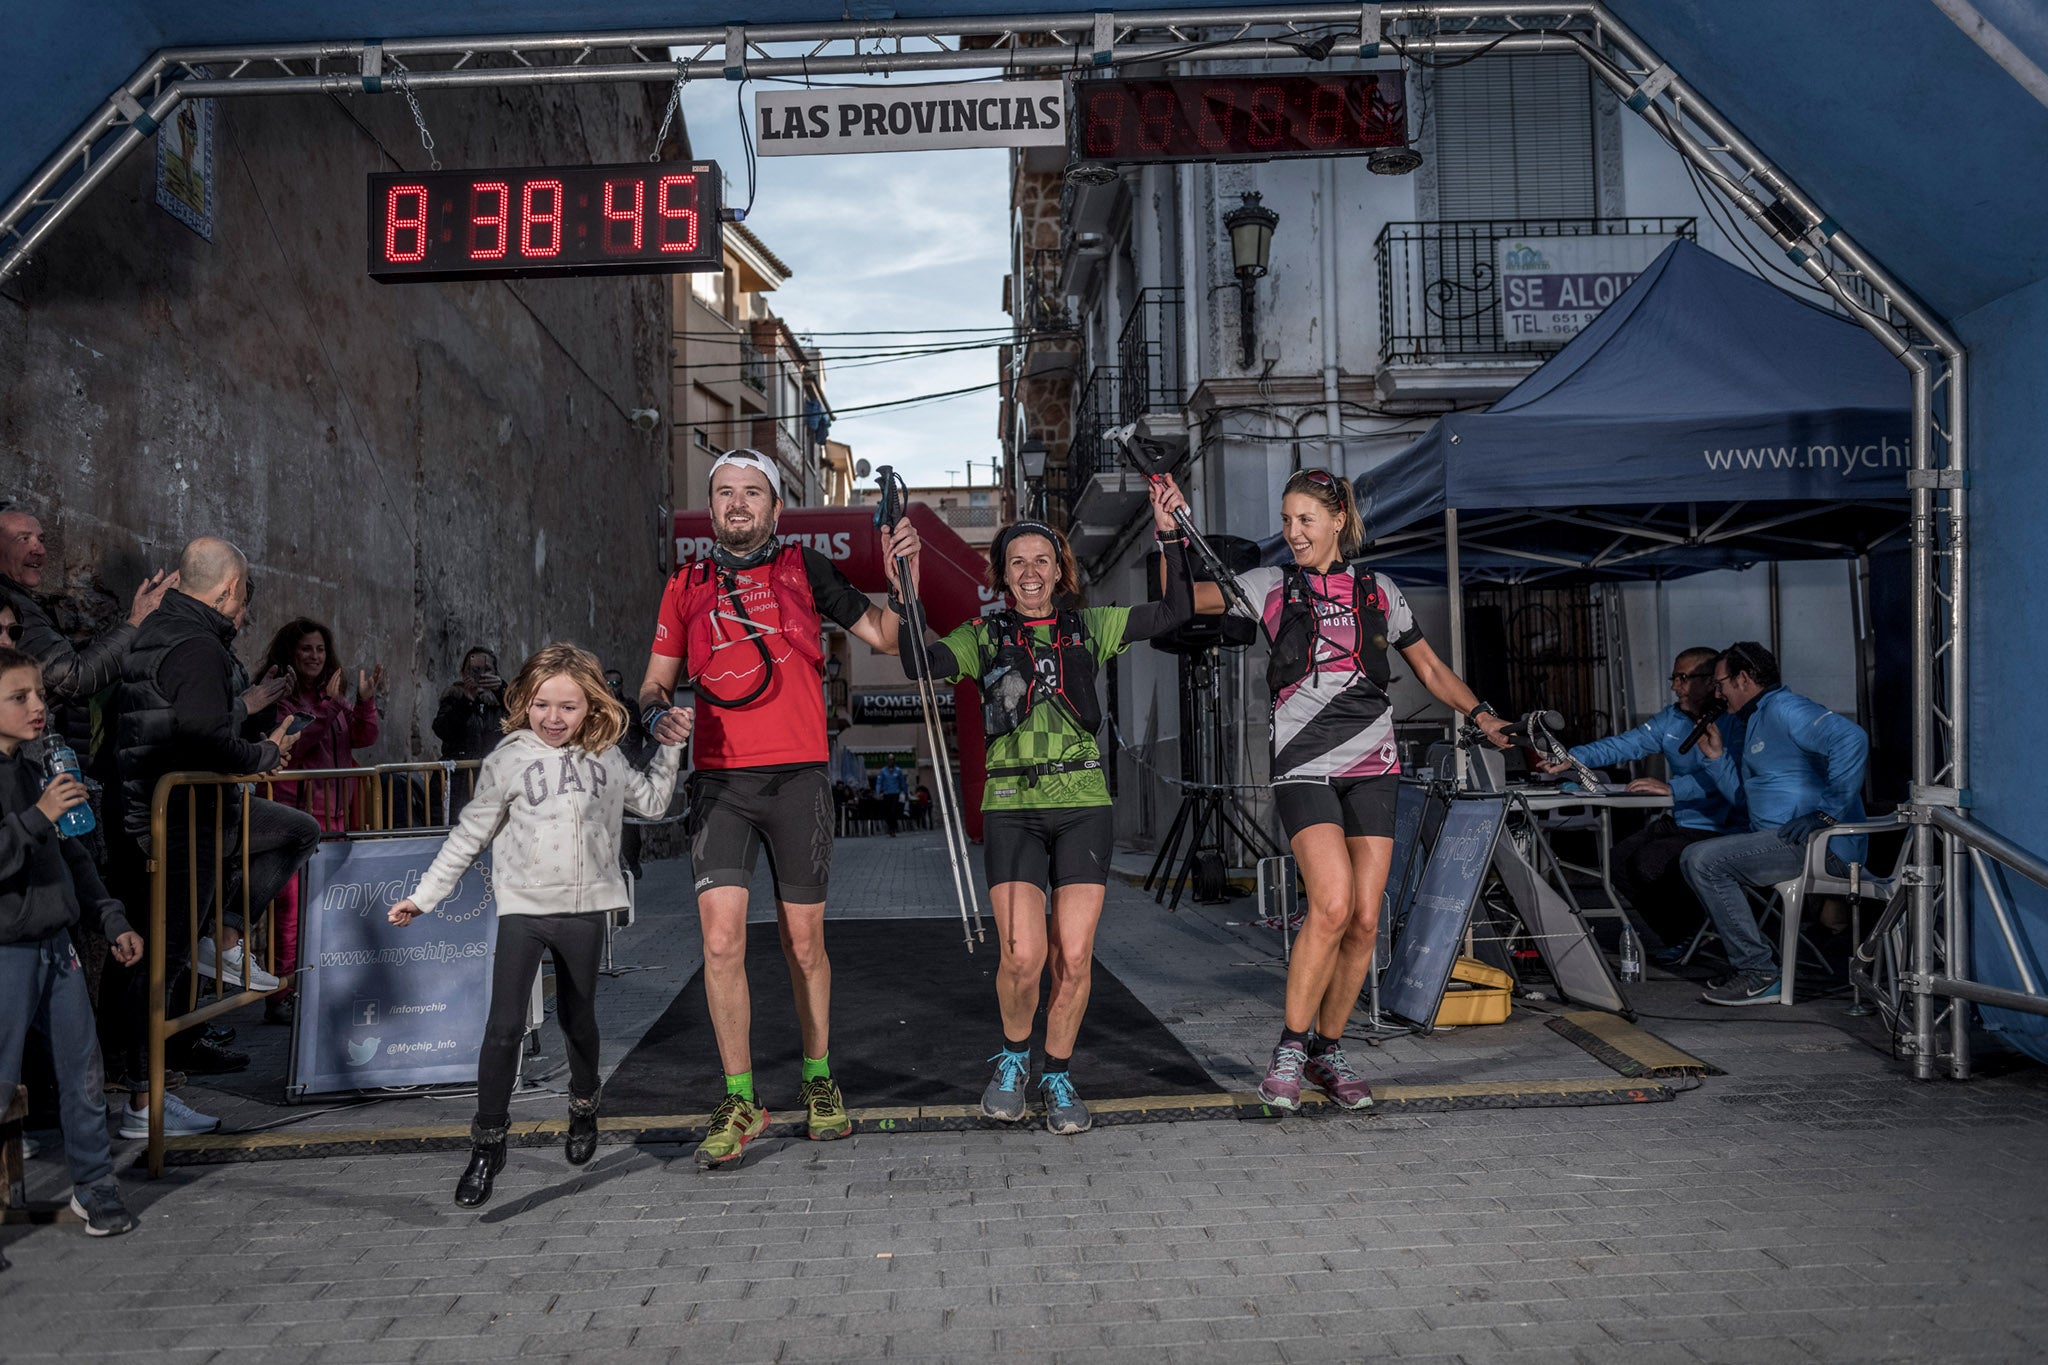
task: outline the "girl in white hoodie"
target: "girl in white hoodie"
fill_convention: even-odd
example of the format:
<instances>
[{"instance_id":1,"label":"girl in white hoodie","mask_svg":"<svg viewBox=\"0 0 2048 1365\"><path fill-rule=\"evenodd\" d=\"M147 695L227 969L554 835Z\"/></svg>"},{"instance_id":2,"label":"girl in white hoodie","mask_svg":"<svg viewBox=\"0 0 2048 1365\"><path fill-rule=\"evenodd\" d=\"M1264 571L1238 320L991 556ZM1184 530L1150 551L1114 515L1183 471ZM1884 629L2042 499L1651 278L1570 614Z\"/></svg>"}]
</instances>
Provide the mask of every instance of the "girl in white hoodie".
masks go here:
<instances>
[{"instance_id":1,"label":"girl in white hoodie","mask_svg":"<svg viewBox=\"0 0 2048 1365\"><path fill-rule=\"evenodd\" d=\"M588 1163L597 1145L599 1038L593 1000L607 913L629 905L619 852L624 807L648 817L665 813L677 781L682 744L662 744L645 774L635 769L616 746L629 721L623 706L606 688L598 658L574 645L547 644L524 663L506 695L506 739L483 760L474 794L412 897L390 907L389 921L402 927L442 902L487 844L493 849L492 890L499 918L489 1013L478 1066L478 1110L472 1127L473 1153L454 1195L464 1208L483 1205L504 1162L510 1099L517 1078L527 1002L544 950L555 963L557 1018L565 1036L570 1067L570 1117L565 1147L571 1165Z\"/></svg>"}]
</instances>

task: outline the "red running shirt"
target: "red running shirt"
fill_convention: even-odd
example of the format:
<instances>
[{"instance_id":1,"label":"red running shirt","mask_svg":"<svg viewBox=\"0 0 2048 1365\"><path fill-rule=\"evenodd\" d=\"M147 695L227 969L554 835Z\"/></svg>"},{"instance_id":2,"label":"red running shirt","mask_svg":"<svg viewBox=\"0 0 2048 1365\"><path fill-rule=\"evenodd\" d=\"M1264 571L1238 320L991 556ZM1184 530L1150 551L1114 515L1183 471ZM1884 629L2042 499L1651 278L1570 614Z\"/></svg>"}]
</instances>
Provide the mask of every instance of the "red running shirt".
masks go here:
<instances>
[{"instance_id":1,"label":"red running shirt","mask_svg":"<svg viewBox=\"0 0 2048 1365\"><path fill-rule=\"evenodd\" d=\"M827 762L829 754L820 668L799 654L781 634L781 610L770 586L771 563L735 574L742 612L762 632L773 664L767 688L756 700L735 709L697 702L690 763L697 769L718 770ZM671 577L660 608L652 653L683 661L677 696L701 676L710 690L721 696L743 697L761 682L762 658L745 625L721 617L713 622L713 637L721 644L707 661L687 658L680 600L687 569ZM866 615L870 602L827 558L807 547L802 551L806 573L820 616L849 628ZM721 612L730 612L731 604L722 590L715 599Z\"/></svg>"}]
</instances>

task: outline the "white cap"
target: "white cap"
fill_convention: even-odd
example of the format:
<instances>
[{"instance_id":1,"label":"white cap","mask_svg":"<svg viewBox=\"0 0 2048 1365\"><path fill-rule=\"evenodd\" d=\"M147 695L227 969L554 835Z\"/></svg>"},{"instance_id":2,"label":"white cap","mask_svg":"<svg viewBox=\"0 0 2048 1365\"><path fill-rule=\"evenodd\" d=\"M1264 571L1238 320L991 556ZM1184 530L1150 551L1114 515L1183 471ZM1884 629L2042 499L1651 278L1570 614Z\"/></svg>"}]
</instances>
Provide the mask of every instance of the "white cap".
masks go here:
<instances>
[{"instance_id":1,"label":"white cap","mask_svg":"<svg viewBox=\"0 0 2048 1365\"><path fill-rule=\"evenodd\" d=\"M711 467L710 477L714 479L718 469L729 465L758 470L766 476L776 501L783 499L779 472L773 460L759 452L749 448L738 448L721 454Z\"/></svg>"}]
</instances>

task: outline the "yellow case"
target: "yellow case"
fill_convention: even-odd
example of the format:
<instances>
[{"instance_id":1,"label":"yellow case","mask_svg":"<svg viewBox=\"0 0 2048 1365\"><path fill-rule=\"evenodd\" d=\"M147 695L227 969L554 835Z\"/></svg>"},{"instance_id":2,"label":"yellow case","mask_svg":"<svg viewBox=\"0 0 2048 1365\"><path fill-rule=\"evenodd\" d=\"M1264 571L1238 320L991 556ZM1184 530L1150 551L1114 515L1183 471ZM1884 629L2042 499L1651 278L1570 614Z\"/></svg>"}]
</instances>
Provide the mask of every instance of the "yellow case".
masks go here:
<instances>
[{"instance_id":1,"label":"yellow case","mask_svg":"<svg viewBox=\"0 0 2048 1365\"><path fill-rule=\"evenodd\" d=\"M1450 984L1440 1005L1435 1021L1436 1027L1494 1024L1504 1023L1510 1015L1513 979L1509 974L1472 958L1460 956L1456 961L1451 973Z\"/></svg>"}]
</instances>

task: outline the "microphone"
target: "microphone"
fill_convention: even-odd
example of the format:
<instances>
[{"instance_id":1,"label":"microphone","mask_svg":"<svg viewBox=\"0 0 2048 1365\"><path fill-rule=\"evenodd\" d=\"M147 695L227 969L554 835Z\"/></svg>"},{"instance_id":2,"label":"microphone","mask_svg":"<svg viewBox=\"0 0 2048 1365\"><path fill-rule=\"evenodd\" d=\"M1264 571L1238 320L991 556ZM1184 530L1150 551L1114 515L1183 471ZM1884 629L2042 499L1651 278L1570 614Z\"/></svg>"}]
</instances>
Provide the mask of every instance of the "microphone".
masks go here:
<instances>
[{"instance_id":1,"label":"microphone","mask_svg":"<svg viewBox=\"0 0 2048 1365\"><path fill-rule=\"evenodd\" d=\"M1681 744L1678 751L1681 755L1691 752L1708 730L1727 710L1726 702L1717 695L1708 699L1707 708L1685 740Z\"/></svg>"},{"instance_id":2,"label":"microphone","mask_svg":"<svg viewBox=\"0 0 2048 1365\"><path fill-rule=\"evenodd\" d=\"M1565 719L1560 712L1553 710L1532 711L1518 723L1508 726L1505 732L1508 738L1526 741L1541 739L1547 731L1551 736L1564 728Z\"/></svg>"}]
</instances>

